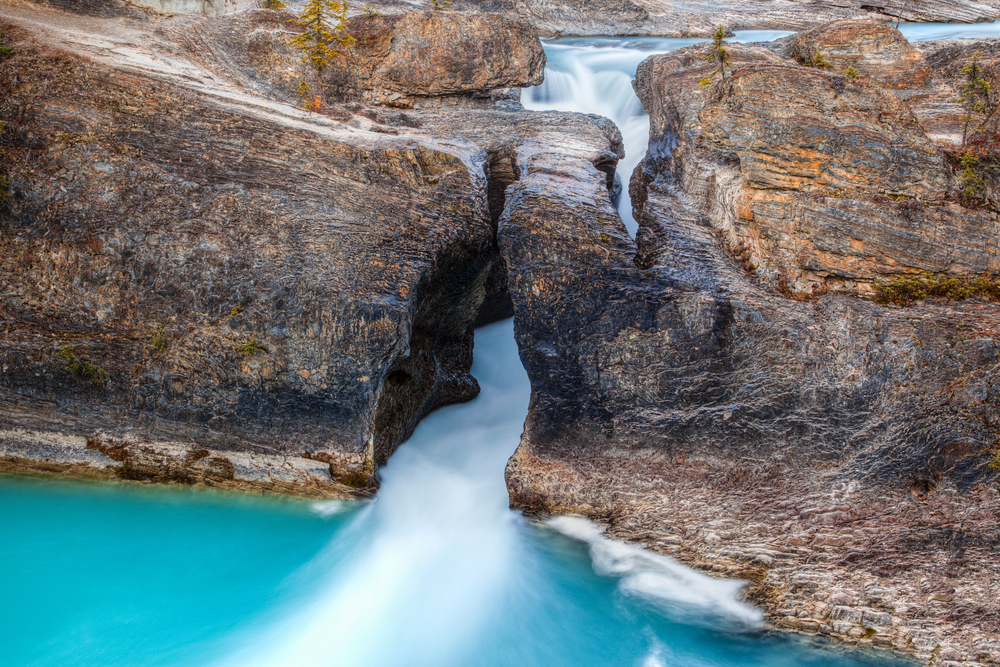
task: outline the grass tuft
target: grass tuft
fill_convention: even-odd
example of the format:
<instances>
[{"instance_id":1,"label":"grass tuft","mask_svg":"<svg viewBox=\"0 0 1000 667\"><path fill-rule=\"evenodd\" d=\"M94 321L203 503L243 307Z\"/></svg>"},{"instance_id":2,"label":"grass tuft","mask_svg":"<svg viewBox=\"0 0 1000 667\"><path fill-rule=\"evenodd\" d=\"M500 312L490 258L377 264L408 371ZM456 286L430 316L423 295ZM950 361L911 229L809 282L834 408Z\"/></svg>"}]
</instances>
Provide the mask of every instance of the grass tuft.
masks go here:
<instances>
[{"instance_id":1,"label":"grass tuft","mask_svg":"<svg viewBox=\"0 0 1000 667\"><path fill-rule=\"evenodd\" d=\"M236 348L239 353L246 357L253 356L260 352L268 353L269 351L267 347L251 338L244 343L240 345Z\"/></svg>"},{"instance_id":2,"label":"grass tuft","mask_svg":"<svg viewBox=\"0 0 1000 667\"><path fill-rule=\"evenodd\" d=\"M939 273L926 272L916 275L896 276L887 281L877 280L873 283L877 303L906 306L918 301L930 298L964 299L977 297L993 301L1000 301L1000 275L961 276Z\"/></svg>"},{"instance_id":3,"label":"grass tuft","mask_svg":"<svg viewBox=\"0 0 1000 667\"><path fill-rule=\"evenodd\" d=\"M165 334L165 324L160 324L154 333L151 340L151 345L157 350L161 352L166 351L168 344L168 340Z\"/></svg>"},{"instance_id":4,"label":"grass tuft","mask_svg":"<svg viewBox=\"0 0 1000 667\"><path fill-rule=\"evenodd\" d=\"M108 372L104 369L91 363L82 360L76 355L73 346L68 346L58 350L58 355L64 360L67 370L75 377L88 380L95 385L102 386L106 384L110 376Z\"/></svg>"}]
</instances>

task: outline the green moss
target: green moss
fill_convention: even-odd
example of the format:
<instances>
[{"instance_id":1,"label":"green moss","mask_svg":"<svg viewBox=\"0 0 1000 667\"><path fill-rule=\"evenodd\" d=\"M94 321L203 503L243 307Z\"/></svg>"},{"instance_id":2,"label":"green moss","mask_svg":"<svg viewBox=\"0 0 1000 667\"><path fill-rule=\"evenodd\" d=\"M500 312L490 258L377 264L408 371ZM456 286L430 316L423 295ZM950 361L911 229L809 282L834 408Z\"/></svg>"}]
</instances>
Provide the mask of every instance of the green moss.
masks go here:
<instances>
[{"instance_id":1,"label":"green moss","mask_svg":"<svg viewBox=\"0 0 1000 667\"><path fill-rule=\"evenodd\" d=\"M1000 472L1000 449L998 449L989 464L989 467L996 472Z\"/></svg>"},{"instance_id":2,"label":"green moss","mask_svg":"<svg viewBox=\"0 0 1000 667\"><path fill-rule=\"evenodd\" d=\"M98 366L80 359L76 354L72 346L66 346L58 351L58 355L64 360L67 370L74 376L82 379L89 380L92 384L102 386L106 384L110 376L106 370Z\"/></svg>"},{"instance_id":3,"label":"green moss","mask_svg":"<svg viewBox=\"0 0 1000 667\"><path fill-rule=\"evenodd\" d=\"M14 48L6 45L0 44L0 60L13 56L15 52Z\"/></svg>"},{"instance_id":4,"label":"green moss","mask_svg":"<svg viewBox=\"0 0 1000 667\"><path fill-rule=\"evenodd\" d=\"M940 273L926 272L918 275L897 276L887 281L876 280L873 285L876 301L883 304L893 304L904 306L929 298L939 298L962 299L977 297L1000 302L1000 275L960 276Z\"/></svg>"},{"instance_id":5,"label":"green moss","mask_svg":"<svg viewBox=\"0 0 1000 667\"><path fill-rule=\"evenodd\" d=\"M871 638L877 634L877 632L875 628L869 627L870 628L866 628L864 636L866 637L864 638Z\"/></svg>"},{"instance_id":6,"label":"green moss","mask_svg":"<svg viewBox=\"0 0 1000 667\"><path fill-rule=\"evenodd\" d=\"M168 344L168 340L164 332L165 325L160 323L151 340L151 345L160 352L166 351Z\"/></svg>"},{"instance_id":7,"label":"green moss","mask_svg":"<svg viewBox=\"0 0 1000 667\"><path fill-rule=\"evenodd\" d=\"M244 343L240 345L236 348L239 353L246 357L253 356L260 352L268 353L269 351L267 347L257 341L253 338L250 338Z\"/></svg>"}]
</instances>

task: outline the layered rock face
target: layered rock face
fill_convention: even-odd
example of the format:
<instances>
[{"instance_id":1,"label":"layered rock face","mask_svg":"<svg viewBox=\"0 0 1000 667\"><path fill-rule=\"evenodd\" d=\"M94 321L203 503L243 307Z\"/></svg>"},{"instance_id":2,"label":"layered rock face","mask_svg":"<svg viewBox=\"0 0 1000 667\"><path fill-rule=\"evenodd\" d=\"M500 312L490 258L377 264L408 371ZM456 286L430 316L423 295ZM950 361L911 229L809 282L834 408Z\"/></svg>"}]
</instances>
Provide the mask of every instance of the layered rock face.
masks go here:
<instances>
[{"instance_id":1,"label":"layered rock face","mask_svg":"<svg viewBox=\"0 0 1000 667\"><path fill-rule=\"evenodd\" d=\"M719 23L733 30L771 29L782 30L804 30L819 24L839 20L854 20L872 16L880 20L892 20L970 23L997 20L998 8L990 1L960 0L901 0L817 2L783 2L775 0L747 0L737 3L721 3L710 0L571 0L456 0L451 7L484 9L501 12L530 22L545 36L574 35L657 35L675 37L710 36ZM393 11L392 5L387 3L383 11Z\"/></svg>"},{"instance_id":2,"label":"layered rock face","mask_svg":"<svg viewBox=\"0 0 1000 667\"><path fill-rule=\"evenodd\" d=\"M652 158L659 154L687 205L712 211L709 223L722 233L730 249L760 276L796 293L833 289L863 292L879 276L928 270L961 273L995 272L1000 266L995 239L1000 229L992 211L962 207L956 200L957 184L940 148L931 141L907 102L884 89L877 79L851 79L823 68L797 66L780 62L772 53L748 47L734 49L735 73L710 91L698 83L710 67L696 52L683 50L649 59L640 66L635 87L651 113ZM867 35L871 25L863 21L858 34ZM908 63L913 55L901 51L900 62ZM860 38L854 41L859 52L865 50Z\"/></svg>"},{"instance_id":3,"label":"layered rock face","mask_svg":"<svg viewBox=\"0 0 1000 667\"><path fill-rule=\"evenodd\" d=\"M807 64L826 62L838 73L852 66L859 77L875 79L890 88L911 88L929 86L932 70L926 60L891 24L875 19L863 21L841 21L824 25L802 32L795 36L793 51L795 57L801 62Z\"/></svg>"},{"instance_id":4,"label":"layered rock face","mask_svg":"<svg viewBox=\"0 0 1000 667\"><path fill-rule=\"evenodd\" d=\"M198 14L213 17L223 15L226 11L226 0L132 0L133 4L150 9L159 13L173 15Z\"/></svg>"},{"instance_id":5,"label":"layered rock face","mask_svg":"<svg viewBox=\"0 0 1000 667\"><path fill-rule=\"evenodd\" d=\"M472 326L512 315L506 272L495 238L507 187L522 175L514 157L522 145L548 146L551 160L568 150L611 185L622 142L616 128L605 119L571 114L537 114L488 103L494 87L534 82L545 60L533 30L496 16L434 14L359 21L393 46L371 70L385 74L390 55L398 70L406 52L392 34L432 48L436 60L414 60L413 69L440 79L437 93L446 98L480 96L483 103L434 105L428 87L414 88L433 108L364 107L354 97L339 105L330 89L324 115L296 109L296 82L309 75L287 42L295 23L287 12L246 11L219 20L173 19L150 32L142 22L82 22L67 14L14 11L9 14L44 37L87 53L94 61L52 50L11 24L4 31L15 55L3 61L4 178L3 242L3 465L6 469L328 495L369 494L377 483L375 473L423 415L438 406L471 398L479 391L470 375ZM455 60L459 51L442 45L458 31L464 56L503 51L507 64ZM120 35L150 49L105 50Z\"/></svg>"},{"instance_id":6,"label":"layered rock face","mask_svg":"<svg viewBox=\"0 0 1000 667\"><path fill-rule=\"evenodd\" d=\"M698 48L652 57L641 66L635 86L651 117L650 153L633 176L631 194L640 230L637 246L630 243L598 187L599 173L553 200L530 187L564 172L520 179L512 188L500 227L500 248L507 262L520 352L532 382L531 405L522 441L506 471L513 504L535 511L580 513L608 522L610 533L724 574L750 579L750 592L782 626L915 653L994 664L1000 660L995 626L999 499L990 461L996 456L1000 306L985 302L924 303L907 309L884 307L853 295L877 274L939 267L970 272L993 270L998 236L994 214L950 201L951 172L905 102L873 80L857 81L783 60L770 50L733 46L734 73L710 87L697 85L711 67ZM817 290L809 300L794 290Z\"/></svg>"},{"instance_id":7,"label":"layered rock face","mask_svg":"<svg viewBox=\"0 0 1000 667\"><path fill-rule=\"evenodd\" d=\"M366 103L410 107L433 100L433 104L440 105L442 97L452 99L476 95L488 99L499 90L537 85L543 80L545 56L536 32L525 23L513 21L496 14L462 14L432 11L390 16L356 17L348 23L348 32L358 40L345 53L346 57L336 60L322 76L332 93L343 100L357 99Z\"/></svg>"},{"instance_id":8,"label":"layered rock face","mask_svg":"<svg viewBox=\"0 0 1000 667\"><path fill-rule=\"evenodd\" d=\"M5 183L2 238L3 390L6 466L27 469L31 460L45 458L52 432L69 439L65 467L98 463L120 477L239 486L239 464L220 451L297 457L300 487L337 496L374 487L374 473L426 413L440 405L470 399L479 389L470 374L472 329L498 269L486 174L489 155L469 142L417 129L405 137L359 129L273 102L249 99L236 86L198 87L201 97L165 77L132 74L55 52L8 24L3 35L15 54L3 61L3 158ZM515 84L541 66L537 60L470 82L468 64L438 91L488 92L476 85ZM478 21L446 18L446 32L494 21L514 38L532 37L528 46L509 44L510 62L542 50L530 31L495 17ZM212 71L253 79L253 72L222 59L253 39L238 37L201 51L204 62L215 58ZM211 43L212 29L193 32L194 43ZM172 53L182 54L192 44L172 43ZM506 43L495 33L486 34L497 49ZM233 25L262 29L240 16ZM185 31L160 31L161 41ZM364 116L356 126L379 127Z\"/></svg>"}]
</instances>

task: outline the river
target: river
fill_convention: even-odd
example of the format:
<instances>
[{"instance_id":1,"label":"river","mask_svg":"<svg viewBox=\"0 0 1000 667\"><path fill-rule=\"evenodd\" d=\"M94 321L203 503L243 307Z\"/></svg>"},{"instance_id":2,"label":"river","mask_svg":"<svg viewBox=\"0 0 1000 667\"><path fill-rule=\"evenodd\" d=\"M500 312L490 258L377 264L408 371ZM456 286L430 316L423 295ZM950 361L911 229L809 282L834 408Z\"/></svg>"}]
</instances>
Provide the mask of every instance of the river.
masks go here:
<instances>
[{"instance_id":1,"label":"river","mask_svg":"<svg viewBox=\"0 0 1000 667\"><path fill-rule=\"evenodd\" d=\"M195 489L83 483L0 476L0 569L6 576L0 613L0 663L6 667L53 666L344 667L659 666L840 666L905 664L892 656L838 647L819 640L767 631L759 611L739 600L742 583L711 578L663 557L605 539L595 525L572 517L534 524L509 508L502 470L518 443L529 398L528 380L519 362L510 320L477 331L473 373L483 388L477 400L433 412L381 472L383 484L376 500L362 504L263 498ZM646 56L699 41L655 39L580 39L550 42L546 83L525 93L525 106L594 112L609 116L622 128L627 155L620 168L626 180L645 150L648 122L629 85L636 66ZM936 38L950 30L993 30L997 27L903 26L913 38ZM738 41L760 41L786 33L737 33ZM635 234L625 195L621 212L628 228Z\"/></svg>"}]
</instances>

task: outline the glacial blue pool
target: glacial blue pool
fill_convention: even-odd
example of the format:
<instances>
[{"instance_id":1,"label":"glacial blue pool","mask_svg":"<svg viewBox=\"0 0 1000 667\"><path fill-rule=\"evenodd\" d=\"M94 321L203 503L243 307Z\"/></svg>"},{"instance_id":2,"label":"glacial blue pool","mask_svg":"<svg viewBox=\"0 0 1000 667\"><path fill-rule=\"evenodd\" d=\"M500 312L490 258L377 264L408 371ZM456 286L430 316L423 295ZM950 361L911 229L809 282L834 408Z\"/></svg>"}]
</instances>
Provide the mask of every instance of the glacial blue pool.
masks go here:
<instances>
[{"instance_id":1,"label":"glacial blue pool","mask_svg":"<svg viewBox=\"0 0 1000 667\"><path fill-rule=\"evenodd\" d=\"M765 630L759 612L739 600L741 583L710 578L667 559L603 538L595 525L573 517L536 526L508 508L502 468L518 442L529 393L508 320L477 331L475 374L484 390L476 401L435 411L382 471L383 486L376 501L367 503L311 502L182 488L102 483L74 483L0 475L0 570L5 574L0 619L0 663L6 667L46 666L365 667L570 666L840 666L901 664L897 659Z\"/></svg>"}]
</instances>

